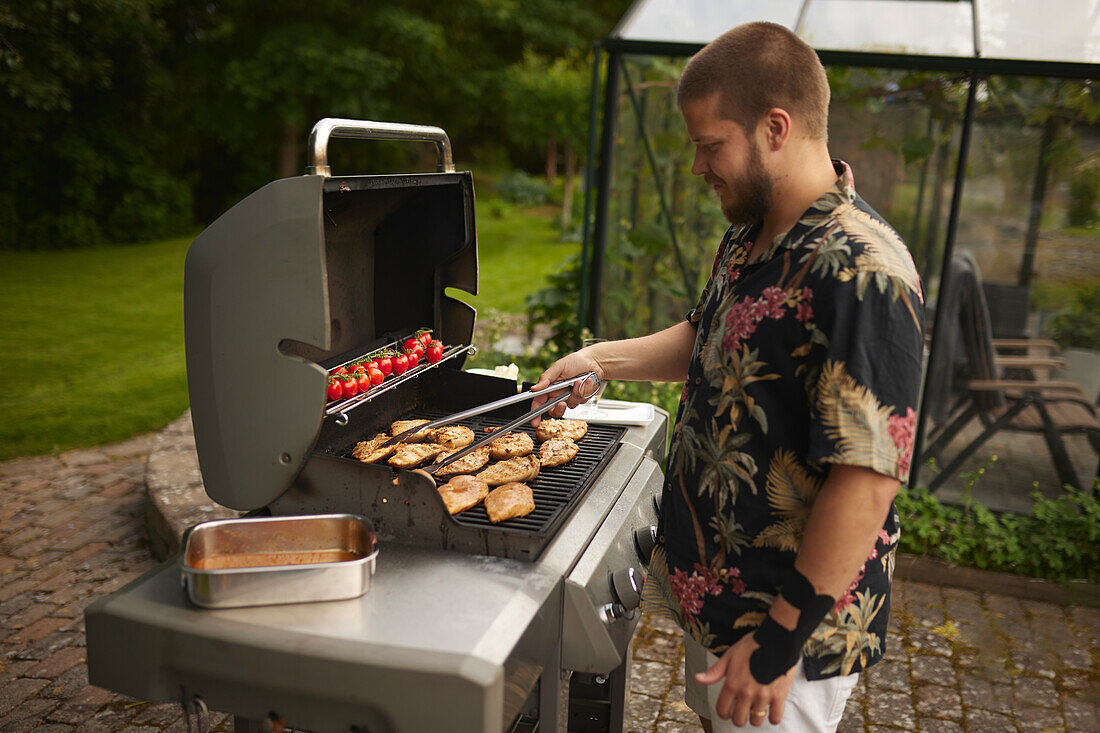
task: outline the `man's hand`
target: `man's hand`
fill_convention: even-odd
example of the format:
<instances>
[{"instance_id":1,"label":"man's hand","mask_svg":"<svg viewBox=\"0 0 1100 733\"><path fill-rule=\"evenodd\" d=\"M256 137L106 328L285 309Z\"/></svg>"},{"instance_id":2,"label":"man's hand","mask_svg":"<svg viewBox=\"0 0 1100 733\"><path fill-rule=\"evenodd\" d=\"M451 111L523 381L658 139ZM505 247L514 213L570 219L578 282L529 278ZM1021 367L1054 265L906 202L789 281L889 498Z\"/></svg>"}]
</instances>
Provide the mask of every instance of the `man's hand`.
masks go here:
<instances>
[{"instance_id":1,"label":"man's hand","mask_svg":"<svg viewBox=\"0 0 1100 733\"><path fill-rule=\"evenodd\" d=\"M709 686L725 679L715 706L718 717L730 719L734 725L741 727L749 723L755 726L761 725L766 718L773 724L779 724L782 718L785 702L794 678L794 667L768 685L762 685L753 678L749 668L749 657L759 646L749 633L728 649L711 668L695 676L699 683Z\"/></svg>"},{"instance_id":2,"label":"man's hand","mask_svg":"<svg viewBox=\"0 0 1100 733\"><path fill-rule=\"evenodd\" d=\"M595 372L602 382L605 378L603 368L593 353L594 345L568 355L555 362L540 375L539 379L531 388L536 391L544 389L551 384L588 372ZM565 401L551 408L546 414L552 417L560 417L564 414L566 407L577 407L591 394L592 386L588 380L574 385L572 395ZM533 398L532 409L539 407L554 395L550 393ZM533 424L538 425L539 418L535 418Z\"/></svg>"},{"instance_id":3,"label":"man's hand","mask_svg":"<svg viewBox=\"0 0 1100 733\"><path fill-rule=\"evenodd\" d=\"M662 331L638 338L600 342L563 357L546 369L534 386L535 390L544 389L553 383L593 370L603 382L609 379L636 381L685 381L696 334L696 328L685 320ZM591 395L592 385L578 383L569 399L557 405L546 414L559 418L567 407L576 407ZM533 398L532 409L539 407L554 395L548 394ZM532 422L537 425L537 418Z\"/></svg>"}]
</instances>

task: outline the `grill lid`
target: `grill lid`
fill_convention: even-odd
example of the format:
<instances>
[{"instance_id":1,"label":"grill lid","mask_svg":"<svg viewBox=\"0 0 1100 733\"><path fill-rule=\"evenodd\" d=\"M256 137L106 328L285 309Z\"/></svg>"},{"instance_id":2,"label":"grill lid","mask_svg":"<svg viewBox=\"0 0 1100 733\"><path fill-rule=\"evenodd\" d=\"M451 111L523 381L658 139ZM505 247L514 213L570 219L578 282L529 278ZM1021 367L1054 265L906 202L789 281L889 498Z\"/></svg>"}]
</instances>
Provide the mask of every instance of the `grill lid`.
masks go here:
<instances>
[{"instance_id":1,"label":"grill lid","mask_svg":"<svg viewBox=\"0 0 1100 733\"><path fill-rule=\"evenodd\" d=\"M473 308L444 294L447 286L477 293L476 239L474 233L472 178L468 172L331 178L325 165L315 174L273 181L231 208L197 237L186 255L184 313L188 385L197 451L206 493L220 504L243 511L265 506L287 490L308 459L320 433L326 403L327 367L367 353L419 327L429 326L447 344L470 343L474 321ZM314 128L312 160L323 160L327 136L364 126L350 137L370 137L379 124L344 120L334 128L324 119ZM386 138L401 129L446 134L436 128L385 125Z\"/></svg>"}]
</instances>

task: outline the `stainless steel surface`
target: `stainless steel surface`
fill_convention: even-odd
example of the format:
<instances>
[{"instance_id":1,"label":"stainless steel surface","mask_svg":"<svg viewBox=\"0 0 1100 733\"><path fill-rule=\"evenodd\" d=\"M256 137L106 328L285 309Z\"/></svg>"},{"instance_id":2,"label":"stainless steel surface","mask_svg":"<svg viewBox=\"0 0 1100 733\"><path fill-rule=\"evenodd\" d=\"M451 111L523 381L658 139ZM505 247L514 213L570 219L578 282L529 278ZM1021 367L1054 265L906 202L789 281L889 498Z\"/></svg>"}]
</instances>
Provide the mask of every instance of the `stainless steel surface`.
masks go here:
<instances>
[{"instance_id":1,"label":"stainless steel surface","mask_svg":"<svg viewBox=\"0 0 1100 733\"><path fill-rule=\"evenodd\" d=\"M530 390L512 395L439 418L422 425L415 426L393 437L384 443L383 447L401 442L407 437L418 432L458 422L527 400L542 394L554 392L587 380L594 380L597 390L600 383L599 377L592 371L585 374L555 383L542 390ZM531 411L520 419L520 423L543 413L536 411ZM567 398L571 395L567 393L562 398Z\"/></svg>"},{"instance_id":2,"label":"stainless steel surface","mask_svg":"<svg viewBox=\"0 0 1100 733\"><path fill-rule=\"evenodd\" d=\"M621 617L609 620L600 611L609 604L623 605L612 591L611 579L616 572L643 565L633 541L633 529L655 523L656 514L651 497L659 493L663 480L659 465L649 458L641 458L640 463L578 559L565 576L562 633L562 667L580 672L606 674L620 665L638 620L637 613L624 605Z\"/></svg>"},{"instance_id":3,"label":"stainless steel surface","mask_svg":"<svg viewBox=\"0 0 1100 733\"><path fill-rule=\"evenodd\" d=\"M436 146L439 156L438 171L443 172L455 172L450 140L445 131L440 127L335 118L325 118L316 123L311 132L308 145L308 173L328 177L332 174L328 164L327 153L329 138L381 139L431 142Z\"/></svg>"},{"instance_id":4,"label":"stainless steel surface","mask_svg":"<svg viewBox=\"0 0 1100 733\"><path fill-rule=\"evenodd\" d=\"M224 608L340 600L361 596L369 590L378 554L378 549L370 520L347 513L298 517L262 517L212 521L197 525L189 531L179 558L181 580L190 600L203 608ZM284 561L280 564L213 569L202 567L218 558L235 558L238 563L250 565L254 556L269 555ZM355 558L337 561L302 563L300 555L344 552Z\"/></svg>"},{"instance_id":5,"label":"stainless steel surface","mask_svg":"<svg viewBox=\"0 0 1100 733\"><path fill-rule=\"evenodd\" d=\"M538 564L451 552L388 545L380 555L372 591L356 599L326 603L211 610L195 608L185 601L174 564L163 565L114 595L99 600L87 610L90 682L144 699L176 700L182 689L201 696L212 709L261 720L274 708L292 725L312 731L347 731L352 723L373 731L472 731L501 732L506 685L522 678L525 668L556 664L557 622L561 613L561 577Z\"/></svg>"}]
</instances>

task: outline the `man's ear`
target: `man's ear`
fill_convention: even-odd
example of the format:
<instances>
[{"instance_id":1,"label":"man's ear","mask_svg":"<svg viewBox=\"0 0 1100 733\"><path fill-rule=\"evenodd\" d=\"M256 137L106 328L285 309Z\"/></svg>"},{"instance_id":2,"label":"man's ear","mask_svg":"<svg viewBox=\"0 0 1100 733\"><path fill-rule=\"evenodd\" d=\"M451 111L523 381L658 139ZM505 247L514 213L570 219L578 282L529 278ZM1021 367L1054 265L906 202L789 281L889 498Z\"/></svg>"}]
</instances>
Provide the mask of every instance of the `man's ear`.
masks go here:
<instances>
[{"instance_id":1,"label":"man's ear","mask_svg":"<svg viewBox=\"0 0 1100 733\"><path fill-rule=\"evenodd\" d=\"M777 151L782 148L790 137L792 120L788 112L781 108L775 107L766 112L760 124L767 144L770 150Z\"/></svg>"}]
</instances>

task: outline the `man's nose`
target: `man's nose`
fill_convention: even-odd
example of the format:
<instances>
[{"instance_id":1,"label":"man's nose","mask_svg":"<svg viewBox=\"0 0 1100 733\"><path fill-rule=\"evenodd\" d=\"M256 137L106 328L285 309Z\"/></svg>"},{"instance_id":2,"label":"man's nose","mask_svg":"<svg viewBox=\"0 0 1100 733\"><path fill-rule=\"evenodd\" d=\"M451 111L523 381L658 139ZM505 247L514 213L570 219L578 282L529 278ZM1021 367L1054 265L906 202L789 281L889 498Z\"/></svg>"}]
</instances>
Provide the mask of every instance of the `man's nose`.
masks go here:
<instances>
[{"instance_id":1,"label":"man's nose","mask_svg":"<svg viewBox=\"0 0 1100 733\"><path fill-rule=\"evenodd\" d=\"M694 155L691 170L692 174L698 176L702 175L707 172L708 168L703 157L697 150Z\"/></svg>"}]
</instances>

